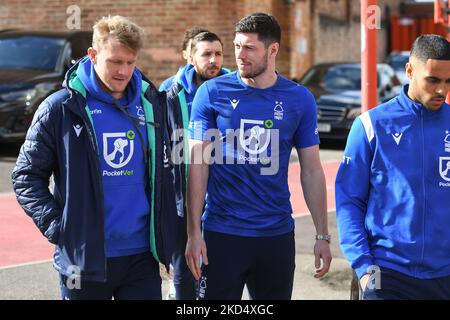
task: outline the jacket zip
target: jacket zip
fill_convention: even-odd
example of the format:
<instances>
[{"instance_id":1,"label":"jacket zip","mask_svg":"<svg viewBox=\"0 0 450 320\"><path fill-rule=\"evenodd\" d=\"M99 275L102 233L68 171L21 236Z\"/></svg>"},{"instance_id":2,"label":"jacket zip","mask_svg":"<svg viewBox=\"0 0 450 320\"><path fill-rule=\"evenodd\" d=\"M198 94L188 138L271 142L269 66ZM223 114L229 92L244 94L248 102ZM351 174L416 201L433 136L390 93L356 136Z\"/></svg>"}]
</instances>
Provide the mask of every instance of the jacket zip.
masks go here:
<instances>
[{"instance_id":1,"label":"jacket zip","mask_svg":"<svg viewBox=\"0 0 450 320\"><path fill-rule=\"evenodd\" d=\"M86 109L82 110L87 112L86 113L82 112L82 118L87 130L93 151L94 151L94 164L95 170L97 174L98 184L100 196L101 216L103 228L102 229L103 239L104 261L104 273L103 282L107 283L107 267L106 248L106 244L104 230L105 226L104 217L104 208L103 204L104 198L102 183L102 178L100 174L99 156L100 156L99 152L98 143L94 133L93 122L91 122L90 115L87 113L91 111L87 105L87 101L84 101L86 105Z\"/></svg>"},{"instance_id":2,"label":"jacket zip","mask_svg":"<svg viewBox=\"0 0 450 320\"><path fill-rule=\"evenodd\" d=\"M420 264L418 265L422 265L424 260L425 246L425 229L426 201L425 178L425 145L424 138L425 140L424 133L424 111L422 107L420 114L421 121L421 125L422 155L422 192L423 197L422 220L422 250ZM419 266L417 266L416 271L416 275L419 274Z\"/></svg>"}]
</instances>

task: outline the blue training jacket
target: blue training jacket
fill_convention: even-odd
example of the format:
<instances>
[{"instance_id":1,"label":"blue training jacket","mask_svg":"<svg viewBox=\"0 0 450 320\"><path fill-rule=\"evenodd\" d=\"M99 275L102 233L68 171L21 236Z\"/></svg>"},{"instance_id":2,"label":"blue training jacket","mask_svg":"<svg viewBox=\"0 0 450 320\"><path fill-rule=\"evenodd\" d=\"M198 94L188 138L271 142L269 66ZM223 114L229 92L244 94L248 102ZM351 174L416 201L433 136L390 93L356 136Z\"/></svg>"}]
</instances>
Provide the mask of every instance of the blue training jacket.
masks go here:
<instances>
[{"instance_id":1,"label":"blue training jacket","mask_svg":"<svg viewBox=\"0 0 450 320\"><path fill-rule=\"evenodd\" d=\"M374 265L389 268L410 276L422 279L436 278L450 275L450 186L450 106L444 103L438 111L430 111L419 103L413 101L407 96L408 86L405 86L399 96L363 114L355 120L348 138L347 145L336 179L336 197L337 219L340 243L344 254L360 278Z\"/></svg>"}]
</instances>

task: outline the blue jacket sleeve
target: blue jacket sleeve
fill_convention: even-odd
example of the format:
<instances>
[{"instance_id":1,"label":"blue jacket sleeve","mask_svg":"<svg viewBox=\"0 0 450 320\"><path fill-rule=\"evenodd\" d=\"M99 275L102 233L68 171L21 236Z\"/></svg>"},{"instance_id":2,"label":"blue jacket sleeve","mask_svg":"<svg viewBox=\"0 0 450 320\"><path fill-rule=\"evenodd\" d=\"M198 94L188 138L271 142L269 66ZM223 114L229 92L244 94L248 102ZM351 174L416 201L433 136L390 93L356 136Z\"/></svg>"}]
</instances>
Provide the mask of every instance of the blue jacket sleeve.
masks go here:
<instances>
[{"instance_id":1,"label":"blue jacket sleeve","mask_svg":"<svg viewBox=\"0 0 450 320\"><path fill-rule=\"evenodd\" d=\"M23 209L32 219L43 235L52 243L57 243L59 234L62 209L50 192L49 187L49 180L56 166L56 157L54 137L54 133L51 116L51 110L49 102L45 100L38 109L34 116L32 123L27 133L25 141L21 148L12 176L13 187L18 201Z\"/></svg>"},{"instance_id":2,"label":"blue jacket sleeve","mask_svg":"<svg viewBox=\"0 0 450 320\"><path fill-rule=\"evenodd\" d=\"M354 123L349 134L344 154L343 160L339 168L336 179L335 186L337 221L340 245L345 257L349 261L351 266L356 272L359 278L368 272L368 268L374 264L369 244L367 232L365 226L365 218L370 186L370 177L372 158L372 149L361 120L357 118Z\"/></svg>"}]
</instances>

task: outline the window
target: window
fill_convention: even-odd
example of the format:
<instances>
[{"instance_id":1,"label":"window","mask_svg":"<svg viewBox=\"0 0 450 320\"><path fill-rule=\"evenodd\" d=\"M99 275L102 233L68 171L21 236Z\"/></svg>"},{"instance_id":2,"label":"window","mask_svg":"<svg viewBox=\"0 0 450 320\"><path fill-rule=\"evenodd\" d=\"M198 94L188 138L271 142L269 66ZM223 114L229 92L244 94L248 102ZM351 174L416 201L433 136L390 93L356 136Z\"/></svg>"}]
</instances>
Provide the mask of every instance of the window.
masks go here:
<instances>
[{"instance_id":1,"label":"window","mask_svg":"<svg viewBox=\"0 0 450 320\"><path fill-rule=\"evenodd\" d=\"M60 55L64 47L65 40L58 38L41 37L35 36L23 36L21 37L0 39L0 68L9 69L26 69L37 70L54 71Z\"/></svg>"}]
</instances>

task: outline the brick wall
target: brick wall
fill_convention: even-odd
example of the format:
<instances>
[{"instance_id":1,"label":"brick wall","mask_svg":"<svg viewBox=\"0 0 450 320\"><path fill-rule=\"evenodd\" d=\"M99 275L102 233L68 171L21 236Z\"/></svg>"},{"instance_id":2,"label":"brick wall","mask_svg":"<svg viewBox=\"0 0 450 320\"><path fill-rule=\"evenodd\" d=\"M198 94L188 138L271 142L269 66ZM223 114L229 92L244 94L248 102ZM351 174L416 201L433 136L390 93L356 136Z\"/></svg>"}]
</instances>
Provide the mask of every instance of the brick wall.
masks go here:
<instances>
[{"instance_id":1,"label":"brick wall","mask_svg":"<svg viewBox=\"0 0 450 320\"><path fill-rule=\"evenodd\" d=\"M314 63L334 61L354 61L359 62L361 59L361 35L360 12L360 0L334 0L325 5L324 2L317 2L314 25L314 30L320 31L315 33L314 40L316 49L314 57ZM380 9L381 16L381 28L377 32L377 58L378 62L383 62L388 52L388 46L389 32L388 23L390 19L388 15L396 12L400 1L396 0L378 1Z\"/></svg>"},{"instance_id":2,"label":"brick wall","mask_svg":"<svg viewBox=\"0 0 450 320\"><path fill-rule=\"evenodd\" d=\"M326 62L359 62L361 58L361 49L360 0L332 0L326 1L304 0L296 0L294 4L290 18L291 34L290 67L290 77L300 78L311 65ZM379 62L383 62L389 50L388 43L390 30L388 24L390 15L396 14L402 0L386 0L377 2L381 13L381 28L377 32L377 56Z\"/></svg>"},{"instance_id":3,"label":"brick wall","mask_svg":"<svg viewBox=\"0 0 450 320\"><path fill-rule=\"evenodd\" d=\"M234 23L247 14L258 11L270 12L278 19L283 30L281 48L277 61L277 68L281 74L292 78L301 76L311 64L327 61L338 61L359 60L360 50L359 1L355 0L139 0L33 0L0 0L0 29L8 28L66 30L66 21L69 16L66 11L70 5L77 5L81 10L81 29L90 30L95 21L103 16L119 14L129 17L145 29L147 33L146 45L140 57L138 65L157 85L167 77L175 73L178 67L184 63L181 56L181 41L185 30L196 25L203 26L218 34L222 38L224 45L224 66L235 70L234 50L232 46ZM387 30L380 30L379 35L379 59L386 50ZM395 10L401 0L385 0L383 6L388 4Z\"/></svg>"}]
</instances>

